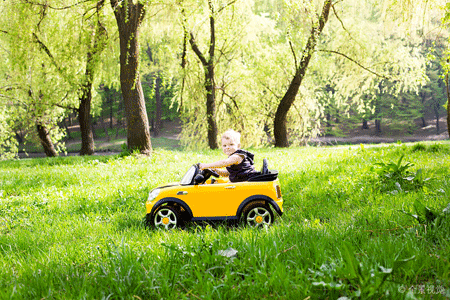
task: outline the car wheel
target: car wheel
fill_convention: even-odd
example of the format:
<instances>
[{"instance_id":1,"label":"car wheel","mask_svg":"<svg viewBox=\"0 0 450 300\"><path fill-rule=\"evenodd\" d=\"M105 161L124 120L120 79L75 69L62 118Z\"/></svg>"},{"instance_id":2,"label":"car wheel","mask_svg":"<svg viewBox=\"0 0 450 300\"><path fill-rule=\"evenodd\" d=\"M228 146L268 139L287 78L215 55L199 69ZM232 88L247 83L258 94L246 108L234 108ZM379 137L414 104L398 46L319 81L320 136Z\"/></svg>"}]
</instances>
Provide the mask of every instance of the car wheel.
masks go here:
<instances>
[{"instance_id":1,"label":"car wheel","mask_svg":"<svg viewBox=\"0 0 450 300\"><path fill-rule=\"evenodd\" d=\"M179 214L176 209L170 206L165 206L158 208L154 215L153 219L153 223L155 227L154 228L167 230L174 229L181 226L182 221Z\"/></svg>"},{"instance_id":2,"label":"car wheel","mask_svg":"<svg viewBox=\"0 0 450 300\"><path fill-rule=\"evenodd\" d=\"M248 226L253 227L267 227L271 225L274 221L274 217L273 213L270 208L265 205L258 203L251 203L244 209L243 218L244 223Z\"/></svg>"}]
</instances>

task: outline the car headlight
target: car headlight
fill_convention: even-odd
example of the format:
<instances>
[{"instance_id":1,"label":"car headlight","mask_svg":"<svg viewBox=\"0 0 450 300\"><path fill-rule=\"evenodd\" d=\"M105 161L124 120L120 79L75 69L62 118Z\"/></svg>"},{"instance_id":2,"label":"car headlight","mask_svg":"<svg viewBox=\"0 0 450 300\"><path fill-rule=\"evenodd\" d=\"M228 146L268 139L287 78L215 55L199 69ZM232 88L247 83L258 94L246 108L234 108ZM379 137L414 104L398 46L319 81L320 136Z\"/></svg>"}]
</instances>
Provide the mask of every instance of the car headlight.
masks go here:
<instances>
[{"instance_id":1,"label":"car headlight","mask_svg":"<svg viewBox=\"0 0 450 300\"><path fill-rule=\"evenodd\" d=\"M157 188L153 190L149 193L148 200L146 201L151 201L155 199L159 194L160 193L160 189L158 188Z\"/></svg>"}]
</instances>

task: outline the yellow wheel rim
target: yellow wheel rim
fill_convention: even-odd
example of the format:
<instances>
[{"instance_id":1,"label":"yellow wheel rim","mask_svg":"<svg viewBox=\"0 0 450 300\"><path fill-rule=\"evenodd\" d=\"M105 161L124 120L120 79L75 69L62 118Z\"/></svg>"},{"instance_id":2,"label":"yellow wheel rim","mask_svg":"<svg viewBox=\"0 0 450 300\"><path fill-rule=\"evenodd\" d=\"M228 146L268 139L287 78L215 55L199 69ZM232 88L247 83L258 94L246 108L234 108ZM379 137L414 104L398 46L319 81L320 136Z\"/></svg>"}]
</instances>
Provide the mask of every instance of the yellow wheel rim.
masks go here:
<instances>
[{"instance_id":1,"label":"yellow wheel rim","mask_svg":"<svg viewBox=\"0 0 450 300\"><path fill-rule=\"evenodd\" d=\"M263 217L261 216L257 216L255 220L258 224L262 223L263 221Z\"/></svg>"}]
</instances>

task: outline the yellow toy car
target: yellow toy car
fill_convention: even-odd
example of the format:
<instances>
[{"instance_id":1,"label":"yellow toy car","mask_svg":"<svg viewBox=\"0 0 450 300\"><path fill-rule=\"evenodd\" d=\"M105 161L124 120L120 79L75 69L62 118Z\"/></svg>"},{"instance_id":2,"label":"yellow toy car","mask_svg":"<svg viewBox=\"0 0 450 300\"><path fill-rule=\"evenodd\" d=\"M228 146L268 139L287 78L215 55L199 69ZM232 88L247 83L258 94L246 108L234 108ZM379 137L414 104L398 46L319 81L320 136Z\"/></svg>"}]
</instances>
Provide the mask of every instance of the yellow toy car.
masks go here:
<instances>
[{"instance_id":1,"label":"yellow toy car","mask_svg":"<svg viewBox=\"0 0 450 300\"><path fill-rule=\"evenodd\" d=\"M218 177L218 173L208 169L201 171L196 164L190 167L179 183L173 183L153 189L149 194L146 204L146 218L147 224L166 230L184 226L188 221L204 221L227 220L243 221L247 225L254 227L263 227L271 225L274 220L273 209L281 216L283 212L283 200L277 171L268 169L266 159L264 159L261 174L253 177L248 181L242 182L231 182L227 179L221 178L215 179L210 176Z\"/></svg>"}]
</instances>

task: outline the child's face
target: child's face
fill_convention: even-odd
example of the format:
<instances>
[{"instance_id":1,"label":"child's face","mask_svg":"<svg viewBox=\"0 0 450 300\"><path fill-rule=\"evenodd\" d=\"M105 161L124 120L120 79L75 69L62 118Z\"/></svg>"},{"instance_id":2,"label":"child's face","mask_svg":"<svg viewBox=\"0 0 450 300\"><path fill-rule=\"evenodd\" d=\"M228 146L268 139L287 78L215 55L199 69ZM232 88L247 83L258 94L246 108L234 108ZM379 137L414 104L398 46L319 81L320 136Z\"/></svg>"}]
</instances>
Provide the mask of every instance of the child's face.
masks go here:
<instances>
[{"instance_id":1,"label":"child's face","mask_svg":"<svg viewBox=\"0 0 450 300\"><path fill-rule=\"evenodd\" d=\"M235 152L235 151L239 149L240 145L241 144L236 143L233 139L226 138L222 138L222 147L224 154L228 155L228 156Z\"/></svg>"}]
</instances>

